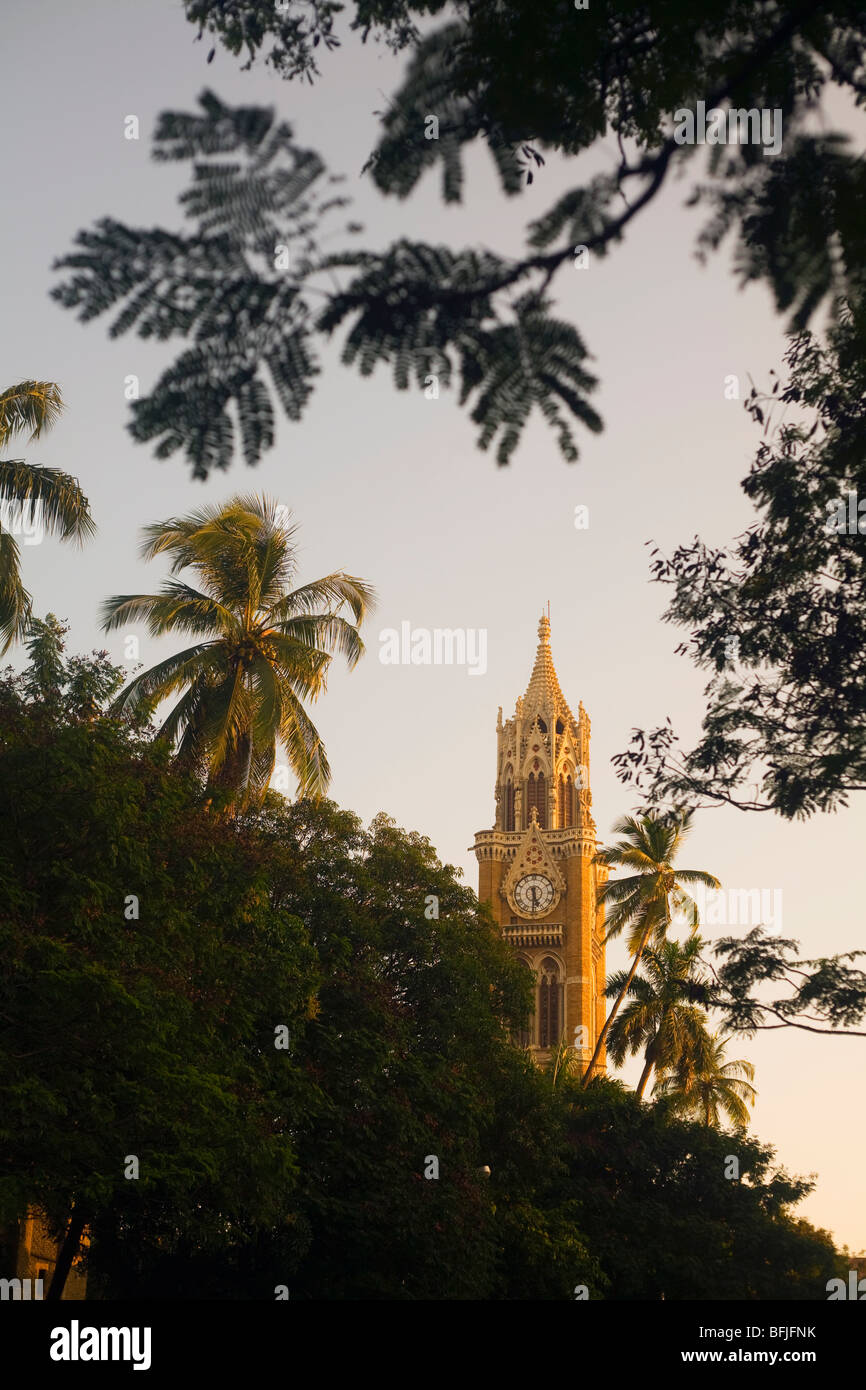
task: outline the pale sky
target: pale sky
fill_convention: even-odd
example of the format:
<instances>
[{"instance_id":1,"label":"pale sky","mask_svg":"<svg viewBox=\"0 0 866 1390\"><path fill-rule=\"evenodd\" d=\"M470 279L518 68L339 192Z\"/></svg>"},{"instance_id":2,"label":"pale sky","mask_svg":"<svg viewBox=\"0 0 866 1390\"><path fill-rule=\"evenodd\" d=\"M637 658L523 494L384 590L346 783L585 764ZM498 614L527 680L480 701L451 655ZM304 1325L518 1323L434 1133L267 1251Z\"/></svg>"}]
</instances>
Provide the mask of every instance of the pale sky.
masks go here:
<instances>
[{"instance_id":1,"label":"pale sky","mask_svg":"<svg viewBox=\"0 0 866 1390\"><path fill-rule=\"evenodd\" d=\"M340 365L338 337L302 424L280 423L277 446L254 471L238 460L230 471L193 484L181 455L160 463L128 436L124 378L135 373L146 391L179 348L126 337L110 342L102 319L84 327L48 297L52 260L70 249L73 234L105 214L142 226L182 227L175 197L187 178L185 166L157 166L149 159L149 137L161 109L191 110L205 85L229 102L276 104L301 144L319 149L356 201L351 213L367 226L357 244L381 247L400 235L516 253L526 224L568 187L616 159L614 146L566 170L552 160L520 199L504 199L483 151L472 152L467 205L444 208L432 174L406 204L383 199L359 172L377 136L376 111L396 86L404 61L351 37L339 53L323 56L324 76L315 87L284 83L260 66L249 73L219 48L212 64L177 2L7 0L4 17L3 127L19 132L0 230L3 282L2 380L41 378L59 382L69 407L59 426L26 456L76 474L90 499L100 534L83 552L51 540L23 550L24 577L41 615L50 610L71 623L70 650L105 646L120 661L124 635L101 636L96 613L107 594L156 590L165 569L138 561L139 526L245 490L266 491L291 508L301 529L302 581L341 567L376 584L381 603L367 630L368 655L352 675L335 666L328 693L313 712L334 769L332 796L367 820L381 809L429 839L477 887L473 833L492 824L497 706L508 718L532 671L539 615L550 601L552 652L571 709L582 700L592 721L592 804L601 840L635 799L616 780L609 759L627 745L632 727L659 724L668 713L686 738L698 729L704 678L673 652L682 634L659 621L667 594L648 582L648 539L667 551L697 534L724 545L755 518L739 487L759 439L741 403L724 399L725 376L766 385L784 350L783 327L764 288L736 292L727 249L704 269L692 255L701 215L683 207L690 180L667 187L608 258L556 280L557 313L579 326L602 382L593 400L607 427L600 437L576 428L581 461L565 465L550 432L536 419L506 470L475 448L475 428L446 391L435 401L395 390L384 368L371 381ZM856 1251L866 1247L866 1213L861 1170L866 1127L861 1096L866 1040L822 1038L789 1030L732 1042L728 1055L753 1060L759 1092L752 1128L792 1173L818 1173L818 1190L797 1210ZM863 799L848 810L801 824L724 808L700 814L682 864L712 871L728 887L782 890L784 935L800 939L806 956L853 949L864 940L855 866L863 850ZM487 630L487 673L455 667L382 665L378 633L401 624ZM145 664L170 650L139 632ZM139 116L142 140L124 140L124 117ZM589 506L589 529L573 527L578 504ZM610 970L625 960L617 946L607 951Z\"/></svg>"}]
</instances>

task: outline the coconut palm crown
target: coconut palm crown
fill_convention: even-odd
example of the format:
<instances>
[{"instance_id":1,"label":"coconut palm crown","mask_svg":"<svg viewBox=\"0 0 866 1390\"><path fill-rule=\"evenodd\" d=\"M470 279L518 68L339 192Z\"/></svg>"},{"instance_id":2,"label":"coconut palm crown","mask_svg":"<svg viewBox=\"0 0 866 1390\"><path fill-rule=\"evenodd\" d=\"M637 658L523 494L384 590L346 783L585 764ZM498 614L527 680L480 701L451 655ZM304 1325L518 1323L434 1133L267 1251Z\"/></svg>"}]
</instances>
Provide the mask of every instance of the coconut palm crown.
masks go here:
<instances>
[{"instance_id":1,"label":"coconut palm crown","mask_svg":"<svg viewBox=\"0 0 866 1390\"><path fill-rule=\"evenodd\" d=\"M642 957L642 969L634 974L627 992L629 997L609 1029L607 1044L608 1055L616 1065L621 1065L626 1057L644 1049L644 1067L636 1089L637 1097L642 1097L653 1070L662 1071L671 1069L706 1030L706 1014L704 1008L710 997L708 982L699 970L702 941L698 935L693 935L683 944L670 938L656 947L645 946ZM620 969L609 977L606 993L611 999L618 995L628 972Z\"/></svg>"},{"instance_id":2,"label":"coconut palm crown","mask_svg":"<svg viewBox=\"0 0 866 1390\"><path fill-rule=\"evenodd\" d=\"M196 642L135 677L116 700L115 712L152 713L160 703L180 695L156 735L171 742L179 759L200 772L213 799L237 809L261 803L274 769L278 744L284 748L301 796L321 796L330 782L330 769L323 744L303 705L322 694L333 652L339 652L353 668L365 649L358 629L375 601L370 585L341 571L292 589L297 567L296 526L288 524L287 511L265 496L245 495L146 527L140 553L148 560L163 554L171 556L170 576L157 594L116 595L103 604L103 628L110 631L143 619L152 637L181 633L196 637ZM198 588L177 577L188 569L196 575ZM348 607L354 622L341 614Z\"/></svg>"},{"instance_id":3,"label":"coconut palm crown","mask_svg":"<svg viewBox=\"0 0 866 1390\"><path fill-rule=\"evenodd\" d=\"M13 644L27 635L32 615L32 599L22 582L20 570L20 550L16 535L26 528L60 535L60 539L82 542L96 532L88 502L75 478L62 471L27 463L20 459L0 459L0 656ZM60 391L56 383L28 380L0 392L0 451L17 434L29 432L28 444L37 440L54 424L64 407Z\"/></svg>"},{"instance_id":4,"label":"coconut palm crown","mask_svg":"<svg viewBox=\"0 0 866 1390\"><path fill-rule=\"evenodd\" d=\"M627 877L610 880L599 889L598 902L606 904L606 941L610 941L624 931L628 932L627 942L632 962L597 1040L593 1055L584 1075L584 1083L589 1084L611 1025L631 984L647 944L661 944L675 914L686 917L695 932L699 924L698 907L686 889L689 885L700 883L715 890L720 882L706 871L675 868L674 862L691 828L693 811L686 809L665 815L648 812L639 816L627 815L615 824L613 833L621 837L618 842L598 852L594 861L609 868L626 868L632 871Z\"/></svg>"},{"instance_id":5,"label":"coconut palm crown","mask_svg":"<svg viewBox=\"0 0 866 1390\"><path fill-rule=\"evenodd\" d=\"M725 1062L724 1053L727 1040L705 1031L691 1046L686 1048L677 1065L658 1079L653 1090L654 1097L666 1097L675 1113L703 1121L706 1125L720 1128L722 1113L736 1126L745 1127L748 1122L748 1105L754 1105L756 1090L752 1084L755 1074L754 1064L742 1059Z\"/></svg>"}]
</instances>

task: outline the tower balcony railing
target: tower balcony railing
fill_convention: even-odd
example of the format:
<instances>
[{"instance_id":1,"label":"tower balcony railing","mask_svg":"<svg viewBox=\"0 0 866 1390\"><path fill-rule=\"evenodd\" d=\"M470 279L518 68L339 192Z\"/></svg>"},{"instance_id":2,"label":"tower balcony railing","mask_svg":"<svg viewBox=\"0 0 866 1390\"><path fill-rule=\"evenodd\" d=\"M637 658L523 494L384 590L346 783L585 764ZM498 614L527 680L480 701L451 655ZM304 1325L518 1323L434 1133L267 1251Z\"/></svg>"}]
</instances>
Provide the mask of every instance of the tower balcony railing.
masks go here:
<instances>
[{"instance_id":1,"label":"tower balcony railing","mask_svg":"<svg viewBox=\"0 0 866 1390\"><path fill-rule=\"evenodd\" d=\"M503 938L514 947L535 947L562 946L564 942L564 924L545 923L536 926L529 924L521 924L503 927Z\"/></svg>"},{"instance_id":2,"label":"tower balcony railing","mask_svg":"<svg viewBox=\"0 0 866 1390\"><path fill-rule=\"evenodd\" d=\"M497 828L476 832L474 845L468 848L480 858L491 857L512 857L522 843L526 833L523 829L510 831ZM565 852L577 843L594 849L598 843L594 825L581 823L575 826L558 828L551 830L542 830L545 842L554 854Z\"/></svg>"}]
</instances>

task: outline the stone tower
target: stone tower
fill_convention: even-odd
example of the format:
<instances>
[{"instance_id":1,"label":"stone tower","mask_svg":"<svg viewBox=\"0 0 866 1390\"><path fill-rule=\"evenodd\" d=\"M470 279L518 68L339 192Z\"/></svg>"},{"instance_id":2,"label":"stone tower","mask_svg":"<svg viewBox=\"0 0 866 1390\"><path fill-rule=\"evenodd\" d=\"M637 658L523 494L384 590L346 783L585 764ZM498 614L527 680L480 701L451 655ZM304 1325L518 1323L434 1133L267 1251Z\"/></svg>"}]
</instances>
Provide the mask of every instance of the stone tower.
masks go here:
<instances>
[{"instance_id":1,"label":"stone tower","mask_svg":"<svg viewBox=\"0 0 866 1390\"><path fill-rule=\"evenodd\" d=\"M525 696L517 699L514 716L503 724L501 707L497 719L496 819L494 828L476 833L474 850L479 862L479 898L489 903L507 941L536 977L535 1012L523 1041L538 1061L544 1060L562 1039L588 1064L605 1017L604 909L596 907L597 888L607 880L607 869L592 862L597 846L589 780L590 721L581 703L575 719L562 693L551 656L549 620L542 616L538 629L539 645Z\"/></svg>"}]
</instances>

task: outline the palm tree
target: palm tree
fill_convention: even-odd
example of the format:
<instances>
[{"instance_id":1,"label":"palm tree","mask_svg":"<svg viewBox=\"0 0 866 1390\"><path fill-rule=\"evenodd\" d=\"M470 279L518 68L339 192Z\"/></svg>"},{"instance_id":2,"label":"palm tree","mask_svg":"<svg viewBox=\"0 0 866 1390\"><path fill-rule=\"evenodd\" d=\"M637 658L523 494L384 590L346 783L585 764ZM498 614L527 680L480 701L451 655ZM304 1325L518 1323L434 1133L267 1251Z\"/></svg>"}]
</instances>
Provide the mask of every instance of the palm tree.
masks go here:
<instances>
[{"instance_id":1,"label":"palm tree","mask_svg":"<svg viewBox=\"0 0 866 1390\"><path fill-rule=\"evenodd\" d=\"M555 1050L550 1056L544 1066L544 1073L550 1077L551 1087L556 1087L558 1077L561 1073L563 1077L573 1075L577 1062L577 1058L574 1048L570 1046L565 1035L563 1033Z\"/></svg>"},{"instance_id":2,"label":"palm tree","mask_svg":"<svg viewBox=\"0 0 866 1390\"><path fill-rule=\"evenodd\" d=\"M108 631L143 618L154 638L169 633L193 634L200 640L133 679L116 700L115 711L151 713L159 703L183 691L156 735L172 743L179 758L203 775L210 800L239 809L261 802L273 772L278 743L285 749L301 795L321 796L330 781L330 771L322 741L302 704L323 692L333 651L339 651L353 668L365 649L358 630L374 599L370 585L340 571L291 590L297 564L296 528L283 523L272 499L247 495L145 528L141 552L144 558L170 554L172 577L189 568L198 576L198 589L176 578L167 578L158 594L113 596L103 605L103 627ZM340 614L345 605L352 611L354 624Z\"/></svg>"},{"instance_id":3,"label":"palm tree","mask_svg":"<svg viewBox=\"0 0 866 1390\"><path fill-rule=\"evenodd\" d=\"M4 654L13 642L26 636L32 612L32 599L21 581L19 548L15 537L16 527L14 519L10 522L9 504L14 508L31 508L37 513L39 526L65 540L84 541L96 532L87 501L75 478L61 471L14 460L0 459L0 655ZM0 393L0 449L4 449L10 439L21 431L29 431L28 444L39 439L55 422L64 407L59 388L52 382L24 381Z\"/></svg>"},{"instance_id":4,"label":"palm tree","mask_svg":"<svg viewBox=\"0 0 866 1390\"><path fill-rule=\"evenodd\" d=\"M705 1031L703 1037L696 1040L697 1046L687 1050L671 1072L659 1077L654 1088L653 1096L668 1097L675 1112L684 1116L703 1119L705 1124L720 1128L720 1116L723 1111L735 1126L745 1126L748 1122L748 1104L753 1106L757 1092L751 1083L755 1075L754 1065L746 1060L724 1061L724 1051L727 1040Z\"/></svg>"},{"instance_id":5,"label":"palm tree","mask_svg":"<svg viewBox=\"0 0 866 1390\"><path fill-rule=\"evenodd\" d=\"M697 905L682 885L700 883L714 889L719 887L718 879L703 871L674 869L673 862L691 828L693 812L688 809L665 815L651 813L621 818L614 827L614 833L622 837L618 843L596 855L595 862L608 867L627 867L633 871L627 878L606 882L599 891L598 902L613 906L607 918L606 943L628 928L628 947L633 959L596 1043L594 1052L583 1078L584 1087L589 1084L611 1025L630 986L646 947L649 943L660 944L664 939L674 911L685 915L694 932L699 924Z\"/></svg>"},{"instance_id":6,"label":"palm tree","mask_svg":"<svg viewBox=\"0 0 866 1390\"><path fill-rule=\"evenodd\" d=\"M621 1065L627 1055L634 1055L644 1046L645 1064L636 1089L637 1098L642 1097L654 1067L659 1071L671 1070L680 1058L705 1030L706 1013L700 1006L709 1000L708 984L696 972L703 943L698 935L694 935L682 946L677 940L665 940L657 947L645 946L642 958L645 973L635 972L627 991L632 997L610 1026L607 1043L609 1055L616 1065ZM606 992L613 999L619 994L628 972L623 969L611 975Z\"/></svg>"}]
</instances>

